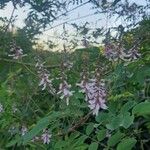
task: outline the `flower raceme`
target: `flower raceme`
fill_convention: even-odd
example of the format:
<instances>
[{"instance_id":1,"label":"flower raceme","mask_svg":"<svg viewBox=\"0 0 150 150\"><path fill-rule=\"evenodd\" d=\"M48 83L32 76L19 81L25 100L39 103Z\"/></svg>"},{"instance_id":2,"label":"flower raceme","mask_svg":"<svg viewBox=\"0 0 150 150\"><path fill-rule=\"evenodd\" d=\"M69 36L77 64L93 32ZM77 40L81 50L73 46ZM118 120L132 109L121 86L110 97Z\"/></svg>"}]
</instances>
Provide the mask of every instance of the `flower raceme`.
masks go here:
<instances>
[{"instance_id":1,"label":"flower raceme","mask_svg":"<svg viewBox=\"0 0 150 150\"><path fill-rule=\"evenodd\" d=\"M64 99L66 100L66 104L69 105L69 100L71 96L72 96L74 91L72 91L70 90L71 86L71 85L66 82L68 81L63 80L61 84L59 86L59 90L57 94L61 94L61 97L59 98Z\"/></svg>"},{"instance_id":2,"label":"flower raceme","mask_svg":"<svg viewBox=\"0 0 150 150\"><path fill-rule=\"evenodd\" d=\"M50 142L50 140L52 136L48 131L49 130L44 130L42 135L41 138L43 142L43 144L49 144Z\"/></svg>"},{"instance_id":3,"label":"flower raceme","mask_svg":"<svg viewBox=\"0 0 150 150\"><path fill-rule=\"evenodd\" d=\"M141 55L138 51L137 49L131 49L127 52L122 52L122 59L126 61L132 61L136 60L141 57Z\"/></svg>"},{"instance_id":4,"label":"flower raceme","mask_svg":"<svg viewBox=\"0 0 150 150\"><path fill-rule=\"evenodd\" d=\"M99 82L98 83L96 79L93 79L91 84L89 86L89 91L88 95L89 101L88 99L89 104L90 105L88 105L91 110L92 110L94 115L98 115L99 110L102 109L107 109L107 107L105 103L106 103L106 91L104 87L104 83Z\"/></svg>"},{"instance_id":5,"label":"flower raceme","mask_svg":"<svg viewBox=\"0 0 150 150\"><path fill-rule=\"evenodd\" d=\"M132 47L131 49L127 50L124 48L116 44L107 44L106 46L105 44L104 53L107 59L109 59L111 61L118 61L116 60L120 59L124 61L134 61L138 59L138 57L139 59L141 55L138 51L137 45Z\"/></svg>"},{"instance_id":6,"label":"flower raceme","mask_svg":"<svg viewBox=\"0 0 150 150\"><path fill-rule=\"evenodd\" d=\"M86 97L85 99L88 103L88 107L92 110L93 114L94 115L98 115L100 109L107 109L107 107L105 103L106 103L106 91L103 83L97 81L97 79L92 79L88 81L84 80L82 80L80 84L76 84L81 88L81 92L85 93Z\"/></svg>"},{"instance_id":7,"label":"flower raceme","mask_svg":"<svg viewBox=\"0 0 150 150\"><path fill-rule=\"evenodd\" d=\"M39 73L39 75L41 79L40 84L39 82L39 86L43 86L42 89L43 90L45 90L47 86L52 86L52 80L49 80L49 75L47 71L45 70L43 70L43 71Z\"/></svg>"},{"instance_id":8,"label":"flower raceme","mask_svg":"<svg viewBox=\"0 0 150 150\"><path fill-rule=\"evenodd\" d=\"M14 59L21 59L22 57L27 56L27 54L23 54L23 49L21 49L21 48L17 46L15 42L14 41L11 45L10 53L12 54L7 55L13 58Z\"/></svg>"},{"instance_id":9,"label":"flower raceme","mask_svg":"<svg viewBox=\"0 0 150 150\"><path fill-rule=\"evenodd\" d=\"M108 44L106 45L105 45L104 49L104 53L106 58L111 61L117 61L118 59L119 53L117 45L113 44Z\"/></svg>"},{"instance_id":10,"label":"flower raceme","mask_svg":"<svg viewBox=\"0 0 150 150\"><path fill-rule=\"evenodd\" d=\"M39 59L38 60L35 66L37 68L37 72L40 79L39 86L41 86L43 91L44 90L47 88L48 88L51 93L55 93L55 89L53 87L52 82L52 78L51 80L49 79L50 75L49 71L44 67L44 63L41 63Z\"/></svg>"}]
</instances>

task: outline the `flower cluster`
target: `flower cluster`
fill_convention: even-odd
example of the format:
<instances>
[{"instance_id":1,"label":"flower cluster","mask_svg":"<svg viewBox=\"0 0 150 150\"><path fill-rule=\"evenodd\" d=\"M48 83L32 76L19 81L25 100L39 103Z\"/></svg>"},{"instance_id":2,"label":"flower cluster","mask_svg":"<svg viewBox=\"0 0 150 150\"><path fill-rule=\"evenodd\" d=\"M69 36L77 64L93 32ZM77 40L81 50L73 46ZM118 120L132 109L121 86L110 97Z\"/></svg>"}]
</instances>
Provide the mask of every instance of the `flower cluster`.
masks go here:
<instances>
[{"instance_id":1,"label":"flower cluster","mask_svg":"<svg viewBox=\"0 0 150 150\"><path fill-rule=\"evenodd\" d=\"M123 55L122 59L125 61L132 61L136 60L141 57L141 55L138 51L137 49L131 49L127 52L122 52L122 57Z\"/></svg>"},{"instance_id":2,"label":"flower cluster","mask_svg":"<svg viewBox=\"0 0 150 150\"><path fill-rule=\"evenodd\" d=\"M105 46L104 51L106 58L110 60L111 61L117 61L119 59L126 61L133 61L138 59L138 57L139 59L141 55L138 51L138 48L134 47L128 50L128 51L119 45L115 44L108 44L106 45Z\"/></svg>"},{"instance_id":3,"label":"flower cluster","mask_svg":"<svg viewBox=\"0 0 150 150\"><path fill-rule=\"evenodd\" d=\"M70 70L71 69L67 66L69 65L66 66L67 63L68 64L68 61L64 60L66 61L62 62L61 67L61 73L60 74L61 78L60 76L61 82L59 86L59 91L56 93L61 95L61 97L59 98L64 99L66 100L66 104L69 105L69 101L71 96L72 96L74 91L71 91L71 86L72 85L68 84L67 79L67 74L66 76L65 71L66 69ZM65 52L65 48L64 46L64 50ZM70 62L69 64L71 64Z\"/></svg>"},{"instance_id":4,"label":"flower cluster","mask_svg":"<svg viewBox=\"0 0 150 150\"><path fill-rule=\"evenodd\" d=\"M50 140L52 136L49 132L48 130L44 130L42 135L41 138L44 144L49 144L50 142Z\"/></svg>"},{"instance_id":5,"label":"flower cluster","mask_svg":"<svg viewBox=\"0 0 150 150\"><path fill-rule=\"evenodd\" d=\"M50 142L50 140L52 136L52 133L51 135L47 129L44 129L42 135L40 136L36 136L32 139L32 143L33 142L39 141L38 142L40 141L44 143L42 144L49 144Z\"/></svg>"},{"instance_id":6,"label":"flower cluster","mask_svg":"<svg viewBox=\"0 0 150 150\"><path fill-rule=\"evenodd\" d=\"M134 61L138 59L138 57L139 59L141 55L138 50L137 46L132 47L131 49L127 50L119 45L115 44L107 44L106 46L105 44L104 53L107 59L109 59L111 61L118 61L116 60L120 59L124 61Z\"/></svg>"},{"instance_id":7,"label":"flower cluster","mask_svg":"<svg viewBox=\"0 0 150 150\"><path fill-rule=\"evenodd\" d=\"M88 107L92 110L93 114L94 115L98 115L99 110L102 109L107 109L107 107L105 103L106 103L106 90L104 86L104 83L98 81L97 78L88 80L84 80L87 78L84 77L80 84L76 84L82 89L81 92L85 93L86 97L86 101L88 102Z\"/></svg>"},{"instance_id":8,"label":"flower cluster","mask_svg":"<svg viewBox=\"0 0 150 150\"><path fill-rule=\"evenodd\" d=\"M52 83L52 79L50 80L49 78L50 74L48 70L44 67L44 63L41 63L39 59L38 60L35 66L36 67L38 71L37 70L40 80L39 86L41 86L43 91L44 90L45 90L47 86L48 90L52 93L55 93L55 89L53 87Z\"/></svg>"},{"instance_id":9,"label":"flower cluster","mask_svg":"<svg viewBox=\"0 0 150 150\"><path fill-rule=\"evenodd\" d=\"M81 77L82 77L81 83L79 83L75 84L81 88L80 92L85 93L86 97L85 100L88 101L89 85L89 84L86 71L83 71L83 73L81 73Z\"/></svg>"},{"instance_id":10,"label":"flower cluster","mask_svg":"<svg viewBox=\"0 0 150 150\"><path fill-rule=\"evenodd\" d=\"M13 58L14 59L21 59L22 57L27 56L27 54L23 54L23 51L19 46L18 47L14 41L11 45L10 53L12 54L7 55Z\"/></svg>"},{"instance_id":11,"label":"flower cluster","mask_svg":"<svg viewBox=\"0 0 150 150\"><path fill-rule=\"evenodd\" d=\"M61 97L59 98L64 99L66 100L66 104L69 105L69 100L71 96L72 96L74 91L72 91L70 90L71 86L72 85L68 84L66 80L63 80L61 84L59 86L59 90L57 94L61 94Z\"/></svg>"},{"instance_id":12,"label":"flower cluster","mask_svg":"<svg viewBox=\"0 0 150 150\"><path fill-rule=\"evenodd\" d=\"M105 103L106 103L106 91L104 87L104 83L96 81L98 80L96 79L92 79L92 83L89 84L89 90L90 88L88 96L89 99L88 103L89 101L89 107L93 112L93 114L98 115L99 110L102 109L107 109L107 107Z\"/></svg>"},{"instance_id":13,"label":"flower cluster","mask_svg":"<svg viewBox=\"0 0 150 150\"><path fill-rule=\"evenodd\" d=\"M109 44L105 45L104 49L104 53L107 59L109 59L111 61L117 61L119 56L119 53L118 46L114 44Z\"/></svg>"}]
</instances>

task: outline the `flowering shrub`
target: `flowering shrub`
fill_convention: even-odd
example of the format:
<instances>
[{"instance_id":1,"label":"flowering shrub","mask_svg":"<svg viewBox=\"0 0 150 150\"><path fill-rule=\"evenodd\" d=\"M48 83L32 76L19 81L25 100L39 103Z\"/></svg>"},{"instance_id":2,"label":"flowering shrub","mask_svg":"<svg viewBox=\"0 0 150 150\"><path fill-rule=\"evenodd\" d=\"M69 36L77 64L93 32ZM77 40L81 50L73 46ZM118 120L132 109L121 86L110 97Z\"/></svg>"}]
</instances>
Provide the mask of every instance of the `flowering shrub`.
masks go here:
<instances>
[{"instance_id":1,"label":"flowering shrub","mask_svg":"<svg viewBox=\"0 0 150 150\"><path fill-rule=\"evenodd\" d=\"M126 45L121 41L115 42L110 40L103 48L103 52L97 47L92 47L85 38L83 42L84 48L76 50L70 54L65 51L65 57L61 60L64 53L55 53L48 52L44 53L36 52L33 49L31 53L24 54L23 49L18 46L17 42L13 44L11 50L1 59L0 86L0 148L5 149L32 149L77 150L84 150L115 149L120 150L129 149L149 149L150 127L149 115L150 113L150 93L149 88L150 68L149 46L146 42L136 44L132 42L132 46ZM41 56L35 62L34 58L35 54ZM58 64L52 65L51 59L52 59Z\"/></svg>"},{"instance_id":2,"label":"flowering shrub","mask_svg":"<svg viewBox=\"0 0 150 150\"><path fill-rule=\"evenodd\" d=\"M27 147L31 148L36 147L49 149L79 149L83 150L90 149L108 148L112 149L116 147L120 150L129 147L130 150L137 145L140 145L138 134L139 130L135 131L135 125L141 126L139 123L140 116L143 116L147 122L147 131L149 128L149 123L146 117L149 113L150 104L148 100L150 98L141 97L141 101L139 93L143 90L146 80L145 80L149 72L149 68L146 68L147 64L143 64L141 60L142 55L137 50L132 49L127 52L122 52L120 56L121 60L120 62L116 63L114 53L109 54L114 50L107 48L107 54L105 53L100 54L99 62L103 58L107 63L107 59L113 62L116 67L112 69L108 62L108 68L104 68L93 64L93 69L88 69L87 63L82 73L76 72L77 77L75 77L73 81L69 75L73 75L75 66L67 67L66 63L55 68L48 69L46 63L44 63L39 59L33 67L34 74L28 74L27 80L35 80L35 82L29 82L25 83L25 86L31 86L33 89L31 93L26 92L18 96L17 89L23 81L22 75L27 72L22 70L10 75L8 74L7 82L3 82L0 88L0 98L5 99L0 105L0 115L3 121L1 123L2 127L1 134L6 140L1 145L6 148L18 148ZM148 70L145 73L140 75L139 69L143 69L143 67ZM13 80L15 80L16 84L13 84ZM145 136L141 135L144 140ZM129 64L125 64L127 60ZM9 102L12 98L13 102ZM17 119L20 115L21 119ZM142 129L146 134L146 130ZM24 86L21 87L23 91ZM14 89L17 91L10 91ZM15 101L16 98L20 100ZM146 141L144 145L148 144Z\"/></svg>"}]
</instances>

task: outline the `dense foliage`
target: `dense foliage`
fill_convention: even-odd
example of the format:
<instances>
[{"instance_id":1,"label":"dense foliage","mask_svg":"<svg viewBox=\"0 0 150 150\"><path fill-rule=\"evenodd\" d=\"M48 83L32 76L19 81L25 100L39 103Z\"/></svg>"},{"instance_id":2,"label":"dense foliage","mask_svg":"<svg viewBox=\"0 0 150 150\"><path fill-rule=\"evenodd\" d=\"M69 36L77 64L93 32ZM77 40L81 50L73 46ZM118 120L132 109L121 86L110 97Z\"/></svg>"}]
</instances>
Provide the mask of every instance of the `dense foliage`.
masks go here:
<instances>
[{"instance_id":1,"label":"dense foliage","mask_svg":"<svg viewBox=\"0 0 150 150\"><path fill-rule=\"evenodd\" d=\"M103 44L94 46L90 42L90 38L86 39L89 34L89 29L84 26L73 25L77 30L80 35L84 36L83 43L84 48L76 49L70 53L68 50L67 41L64 40L63 51L57 52L41 51L33 48L35 45L34 36L30 37L28 33L32 34L32 30L27 32L28 24L27 28L19 29L14 33L6 29L9 22L6 21L6 26L0 26L0 149L5 150L9 149L20 150L52 150L109 150L129 150L133 149L140 150L148 150L150 146L150 40L150 36L149 32L150 26L150 21L144 11L142 20L133 28L126 28L118 27L116 36L111 35L111 30L97 30L89 36L103 36ZM13 1L14 6L19 3L22 7L27 3L31 4L33 9L39 12L48 9L42 8L52 1L30 1L25 2L19 1ZM110 11L114 11L114 7L119 7L119 1L113 1ZM101 7L106 10L106 3L104 0ZM4 1L0 6L4 8L8 1ZM47 12L44 12L42 18L47 19ZM73 4L84 3L81 1L73 1ZM92 1L96 8L99 4L95 1ZM35 12L33 11L30 15L33 17ZM64 37L66 35L64 26ZM57 7L56 12L61 8ZM53 1L56 5L57 1ZM46 25L43 20L40 20Z\"/></svg>"}]
</instances>

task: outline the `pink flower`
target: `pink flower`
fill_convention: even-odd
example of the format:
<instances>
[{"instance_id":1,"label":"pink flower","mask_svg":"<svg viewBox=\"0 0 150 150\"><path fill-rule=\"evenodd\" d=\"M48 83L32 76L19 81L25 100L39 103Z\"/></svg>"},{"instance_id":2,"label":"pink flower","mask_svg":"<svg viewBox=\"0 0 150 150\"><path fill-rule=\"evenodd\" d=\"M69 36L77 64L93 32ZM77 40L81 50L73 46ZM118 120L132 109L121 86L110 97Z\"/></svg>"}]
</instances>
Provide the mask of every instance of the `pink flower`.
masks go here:
<instances>
[{"instance_id":1,"label":"pink flower","mask_svg":"<svg viewBox=\"0 0 150 150\"><path fill-rule=\"evenodd\" d=\"M60 84L58 93L56 94L61 94L61 97L59 98L64 99L66 100L66 104L69 105L69 99L73 94L73 92L75 92L70 90L71 86L72 85L69 85L65 80Z\"/></svg>"},{"instance_id":2,"label":"pink flower","mask_svg":"<svg viewBox=\"0 0 150 150\"><path fill-rule=\"evenodd\" d=\"M104 84L102 82L98 82L97 79L84 80L86 79L84 77L80 84L77 84L81 89L84 94L85 92L86 97L85 99L88 103L88 107L92 110L93 114L94 115L98 115L99 110L102 109L107 109L107 107L105 103L106 103L106 91L104 87Z\"/></svg>"},{"instance_id":3,"label":"pink flower","mask_svg":"<svg viewBox=\"0 0 150 150\"><path fill-rule=\"evenodd\" d=\"M104 55L107 56L105 57L111 61L117 61L119 57L119 52L118 48L119 48L117 45L113 44L108 43L110 44L105 45L104 51Z\"/></svg>"},{"instance_id":4,"label":"pink flower","mask_svg":"<svg viewBox=\"0 0 150 150\"><path fill-rule=\"evenodd\" d=\"M44 130L41 138L42 139L44 144L49 144L50 143L50 139L52 136L52 135L48 133L48 130Z\"/></svg>"},{"instance_id":5,"label":"pink flower","mask_svg":"<svg viewBox=\"0 0 150 150\"><path fill-rule=\"evenodd\" d=\"M45 63L41 63L39 59L38 60L35 66L36 67L38 71L37 72L39 76L40 79L39 86L41 86L43 91L44 90L45 90L47 87L49 91L54 94L55 93L55 89L53 87L52 82L52 78L51 80L49 79L50 75L49 71L46 69L45 68L43 64Z\"/></svg>"},{"instance_id":6,"label":"pink flower","mask_svg":"<svg viewBox=\"0 0 150 150\"><path fill-rule=\"evenodd\" d=\"M107 109L107 107L105 103L106 103L106 91L103 84L102 83L98 83L96 82L98 81L94 82L92 86L90 87L88 96L89 100L88 103L89 101L89 105L88 105L91 110L92 110L94 115L98 115L99 110L102 109Z\"/></svg>"},{"instance_id":7,"label":"pink flower","mask_svg":"<svg viewBox=\"0 0 150 150\"><path fill-rule=\"evenodd\" d=\"M141 57L141 55L138 51L137 49L131 49L127 52L122 51L124 52L122 52L121 59L123 59L125 61L134 61Z\"/></svg>"},{"instance_id":8,"label":"pink flower","mask_svg":"<svg viewBox=\"0 0 150 150\"><path fill-rule=\"evenodd\" d=\"M119 59L121 59L125 61L134 61L138 59L139 57L140 59L141 54L139 53L137 49L138 49L137 46L139 45L135 45L130 49L128 51L123 47L117 44L112 44L108 43L110 44L105 45L105 49L104 50L106 58L110 60L111 61L115 61Z\"/></svg>"},{"instance_id":9,"label":"pink flower","mask_svg":"<svg viewBox=\"0 0 150 150\"><path fill-rule=\"evenodd\" d=\"M23 51L20 47L16 46L16 45L15 41L11 46L10 52L12 53L7 56L13 57L13 59L20 59L25 56L27 56L27 54L23 54Z\"/></svg>"},{"instance_id":10,"label":"pink flower","mask_svg":"<svg viewBox=\"0 0 150 150\"><path fill-rule=\"evenodd\" d=\"M39 86L42 86L42 90L45 90L47 86L50 86L51 88L52 84L52 80L49 80L49 74L45 71L43 69L43 73L42 71L40 75L39 75L41 79L40 84L39 82Z\"/></svg>"}]
</instances>

